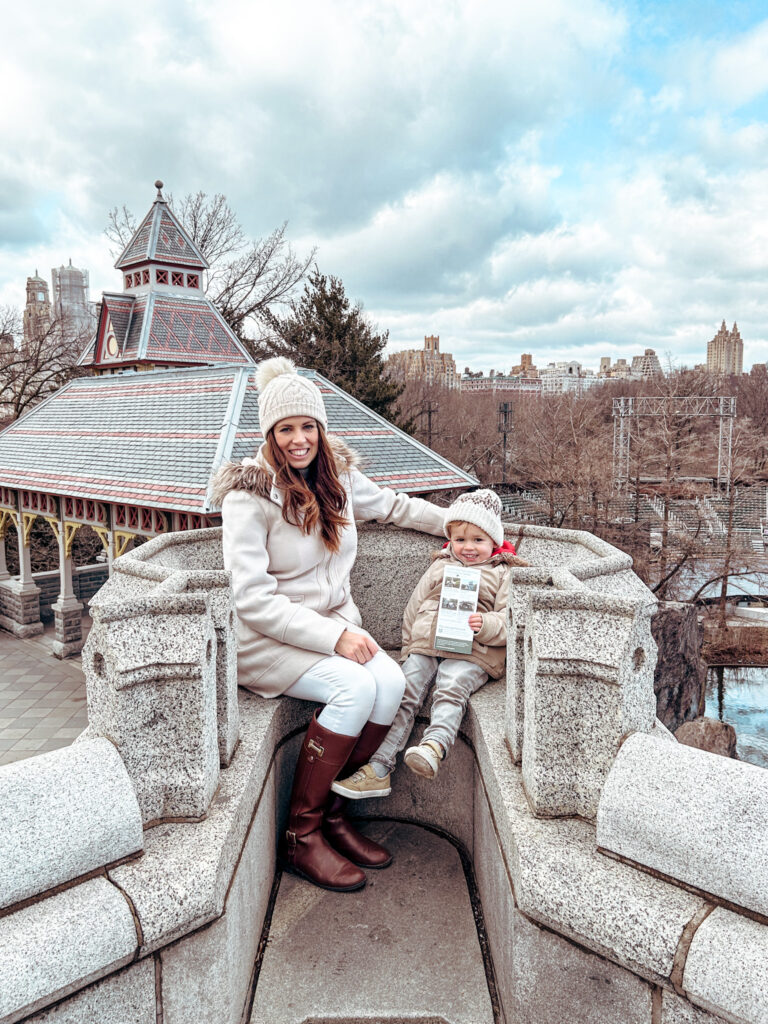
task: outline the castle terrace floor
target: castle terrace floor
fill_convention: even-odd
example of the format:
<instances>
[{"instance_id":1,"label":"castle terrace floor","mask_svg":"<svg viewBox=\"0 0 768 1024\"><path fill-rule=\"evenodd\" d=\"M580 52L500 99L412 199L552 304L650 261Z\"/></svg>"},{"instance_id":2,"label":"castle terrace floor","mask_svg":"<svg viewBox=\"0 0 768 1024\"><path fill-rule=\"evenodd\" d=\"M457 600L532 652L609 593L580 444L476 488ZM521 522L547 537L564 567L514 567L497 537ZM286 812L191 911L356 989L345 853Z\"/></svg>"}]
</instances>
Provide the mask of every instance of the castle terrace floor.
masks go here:
<instances>
[{"instance_id":1,"label":"castle terrace floor","mask_svg":"<svg viewBox=\"0 0 768 1024\"><path fill-rule=\"evenodd\" d=\"M385 871L367 871L368 883L361 891L345 894L327 892L287 873L282 875L248 1024L299 1024L306 1021L331 1021L347 1024L396 1024L403 1022L467 1024L492 1024L499 1019L494 1010L484 963L461 859L451 843L423 828L403 823L380 821L363 824L363 830L386 845L394 854L394 864Z\"/></svg>"},{"instance_id":2,"label":"castle terrace floor","mask_svg":"<svg viewBox=\"0 0 768 1024\"><path fill-rule=\"evenodd\" d=\"M87 725L86 688L79 656L61 660L53 656L54 629L52 622L40 636L21 640L0 629L0 766L21 759L69 745ZM90 616L83 616L83 634L90 628Z\"/></svg>"}]
</instances>

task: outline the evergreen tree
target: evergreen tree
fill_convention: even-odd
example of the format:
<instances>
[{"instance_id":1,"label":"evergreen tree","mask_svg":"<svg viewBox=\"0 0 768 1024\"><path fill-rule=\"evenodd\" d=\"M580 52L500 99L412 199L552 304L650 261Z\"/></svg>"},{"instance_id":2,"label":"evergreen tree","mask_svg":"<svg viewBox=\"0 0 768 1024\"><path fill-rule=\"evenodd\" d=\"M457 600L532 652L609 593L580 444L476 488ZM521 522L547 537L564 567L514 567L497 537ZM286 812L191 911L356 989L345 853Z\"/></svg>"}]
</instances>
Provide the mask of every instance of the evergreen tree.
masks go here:
<instances>
[{"instance_id":1,"label":"evergreen tree","mask_svg":"<svg viewBox=\"0 0 768 1024\"><path fill-rule=\"evenodd\" d=\"M288 356L297 366L315 369L375 412L394 421L394 405L404 387L386 377L382 355L388 339L388 331L380 333L364 314L360 305L351 303L339 278L325 275L316 270L310 275L300 299L291 301L289 312L283 316L270 314L267 319L271 335L261 341L260 354L266 356Z\"/></svg>"}]
</instances>

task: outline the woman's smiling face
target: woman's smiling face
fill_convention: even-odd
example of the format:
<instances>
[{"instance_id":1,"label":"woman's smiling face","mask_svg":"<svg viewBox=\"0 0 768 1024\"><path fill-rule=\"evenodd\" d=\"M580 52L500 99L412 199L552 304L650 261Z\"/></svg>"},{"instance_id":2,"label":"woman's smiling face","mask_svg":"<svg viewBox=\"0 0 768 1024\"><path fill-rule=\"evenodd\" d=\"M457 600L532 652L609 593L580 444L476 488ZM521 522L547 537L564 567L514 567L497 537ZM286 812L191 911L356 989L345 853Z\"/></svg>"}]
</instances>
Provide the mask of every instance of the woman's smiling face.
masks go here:
<instances>
[{"instance_id":1,"label":"woman's smiling face","mask_svg":"<svg viewBox=\"0 0 768 1024\"><path fill-rule=\"evenodd\" d=\"M307 468L315 459L318 449L318 425L316 420L310 417L295 416L282 419L274 426L274 438L279 449L283 452L290 467L299 470Z\"/></svg>"}]
</instances>

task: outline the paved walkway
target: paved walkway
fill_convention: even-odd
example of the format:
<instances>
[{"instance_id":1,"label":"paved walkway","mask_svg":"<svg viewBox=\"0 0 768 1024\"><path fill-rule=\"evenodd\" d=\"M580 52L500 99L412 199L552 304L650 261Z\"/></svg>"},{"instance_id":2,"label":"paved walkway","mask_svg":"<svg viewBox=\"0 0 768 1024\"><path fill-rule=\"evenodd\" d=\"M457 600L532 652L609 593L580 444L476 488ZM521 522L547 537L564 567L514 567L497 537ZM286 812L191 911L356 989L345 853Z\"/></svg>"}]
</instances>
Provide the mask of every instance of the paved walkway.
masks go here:
<instances>
[{"instance_id":1,"label":"paved walkway","mask_svg":"<svg viewBox=\"0 0 768 1024\"><path fill-rule=\"evenodd\" d=\"M0 766L28 757L68 745L87 725L85 682L79 656L61 661L52 655L53 624L50 624L42 635L26 639L19 639L0 629ZM90 626L90 618L86 615L83 620L84 634Z\"/></svg>"},{"instance_id":2,"label":"paved walkway","mask_svg":"<svg viewBox=\"0 0 768 1024\"><path fill-rule=\"evenodd\" d=\"M368 1022L372 1024L393 1024L406 1021L455 1024L493 1024L494 1016L465 877L458 854L451 843L420 827L390 822L371 822L362 828L394 851L394 865L383 871L368 871L367 887L355 893L340 894L324 891L290 874L282 875L249 1024L300 1024L305 1021Z\"/></svg>"}]
</instances>

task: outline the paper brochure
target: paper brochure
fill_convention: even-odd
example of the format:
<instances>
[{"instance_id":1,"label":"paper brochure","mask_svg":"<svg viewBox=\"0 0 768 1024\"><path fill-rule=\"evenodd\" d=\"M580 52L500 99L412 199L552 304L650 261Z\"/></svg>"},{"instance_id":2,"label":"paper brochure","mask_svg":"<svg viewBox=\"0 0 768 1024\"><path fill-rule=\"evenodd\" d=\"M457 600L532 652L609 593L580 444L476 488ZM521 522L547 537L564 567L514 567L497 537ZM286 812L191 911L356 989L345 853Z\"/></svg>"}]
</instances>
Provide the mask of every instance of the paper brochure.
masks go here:
<instances>
[{"instance_id":1,"label":"paper brochure","mask_svg":"<svg viewBox=\"0 0 768 1024\"><path fill-rule=\"evenodd\" d=\"M467 654L471 653L474 634L468 623L469 617L477 608L481 575L481 570L462 566L448 565L444 568L443 581L438 612L434 647L439 650Z\"/></svg>"}]
</instances>

